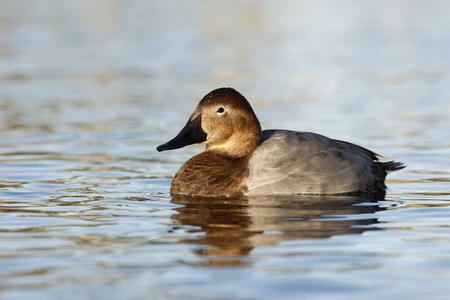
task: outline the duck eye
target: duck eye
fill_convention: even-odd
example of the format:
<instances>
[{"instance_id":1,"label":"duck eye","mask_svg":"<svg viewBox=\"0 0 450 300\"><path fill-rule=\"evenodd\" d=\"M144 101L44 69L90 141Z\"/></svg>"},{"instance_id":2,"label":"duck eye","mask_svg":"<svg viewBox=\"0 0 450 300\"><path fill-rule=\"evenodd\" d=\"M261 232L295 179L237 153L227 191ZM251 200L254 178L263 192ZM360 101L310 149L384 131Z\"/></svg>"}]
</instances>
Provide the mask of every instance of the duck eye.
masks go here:
<instances>
[{"instance_id":1,"label":"duck eye","mask_svg":"<svg viewBox=\"0 0 450 300\"><path fill-rule=\"evenodd\" d=\"M222 113L226 110L222 107L219 107L216 112L221 114Z\"/></svg>"}]
</instances>

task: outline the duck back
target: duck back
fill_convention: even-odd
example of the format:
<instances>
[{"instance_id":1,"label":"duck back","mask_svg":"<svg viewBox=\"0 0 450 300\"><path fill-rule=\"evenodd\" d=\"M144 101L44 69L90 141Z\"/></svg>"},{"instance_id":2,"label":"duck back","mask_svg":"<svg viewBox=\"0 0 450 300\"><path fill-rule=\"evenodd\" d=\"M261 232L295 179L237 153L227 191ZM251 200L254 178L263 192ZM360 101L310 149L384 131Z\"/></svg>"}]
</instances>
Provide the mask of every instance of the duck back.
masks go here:
<instances>
[{"instance_id":1,"label":"duck back","mask_svg":"<svg viewBox=\"0 0 450 300\"><path fill-rule=\"evenodd\" d=\"M262 134L262 143L253 153L248 165L249 169L249 175L246 185L248 195L269 194L345 194L384 191L384 180L388 172L404 168L400 163L390 162L378 162L377 154L367 149L354 144L333 139L314 133L277 130L264 130Z\"/></svg>"}]
</instances>

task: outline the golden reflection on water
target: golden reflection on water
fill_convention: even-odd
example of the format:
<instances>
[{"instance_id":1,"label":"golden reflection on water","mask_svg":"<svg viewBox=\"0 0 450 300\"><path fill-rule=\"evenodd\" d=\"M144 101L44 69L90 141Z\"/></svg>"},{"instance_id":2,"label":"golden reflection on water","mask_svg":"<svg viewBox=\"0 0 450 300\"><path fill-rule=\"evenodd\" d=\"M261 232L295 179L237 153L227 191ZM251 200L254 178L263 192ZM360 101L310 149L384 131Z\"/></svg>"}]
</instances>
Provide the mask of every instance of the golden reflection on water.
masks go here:
<instances>
[{"instance_id":1,"label":"golden reflection on water","mask_svg":"<svg viewBox=\"0 0 450 300\"><path fill-rule=\"evenodd\" d=\"M183 240L182 242L206 245L197 254L210 257L209 266L245 264L245 260L241 257L249 254L253 248L264 246L272 246L282 241L317 238L327 238L335 235L350 234L359 234L369 229L368 225L376 223L378 218L370 215L382 209L376 205L354 205L372 200L366 198L339 196L293 196L268 196L225 198L200 198L176 196L172 199L172 203L185 205L183 207L174 209L179 214L175 214L171 217L182 224L199 227L191 232L204 232L204 237L194 240ZM370 214L361 218L360 214Z\"/></svg>"}]
</instances>

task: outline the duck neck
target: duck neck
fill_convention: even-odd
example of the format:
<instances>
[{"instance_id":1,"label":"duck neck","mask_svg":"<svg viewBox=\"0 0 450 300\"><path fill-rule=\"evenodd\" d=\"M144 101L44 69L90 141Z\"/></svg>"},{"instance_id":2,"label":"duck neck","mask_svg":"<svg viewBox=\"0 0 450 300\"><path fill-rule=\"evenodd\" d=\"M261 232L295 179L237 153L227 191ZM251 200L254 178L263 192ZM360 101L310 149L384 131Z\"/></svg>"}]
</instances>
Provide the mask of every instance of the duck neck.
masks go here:
<instances>
[{"instance_id":1,"label":"duck neck","mask_svg":"<svg viewBox=\"0 0 450 300\"><path fill-rule=\"evenodd\" d=\"M254 151L261 143L261 133L254 135L244 139L240 135L238 139L231 136L225 143L219 144L207 145L206 150L221 156L224 156L233 159L238 159L246 156Z\"/></svg>"}]
</instances>

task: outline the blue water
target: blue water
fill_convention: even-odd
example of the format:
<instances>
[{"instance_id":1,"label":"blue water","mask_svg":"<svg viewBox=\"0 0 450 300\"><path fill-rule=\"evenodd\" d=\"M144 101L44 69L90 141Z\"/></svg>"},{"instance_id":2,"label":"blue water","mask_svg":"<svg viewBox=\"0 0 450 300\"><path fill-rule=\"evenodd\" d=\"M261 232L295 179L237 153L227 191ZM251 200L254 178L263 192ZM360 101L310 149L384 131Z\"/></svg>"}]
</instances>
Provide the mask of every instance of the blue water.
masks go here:
<instances>
[{"instance_id":1,"label":"blue water","mask_svg":"<svg viewBox=\"0 0 450 300\"><path fill-rule=\"evenodd\" d=\"M417 1L236 1L216 2L195 0L187 1L4 1L0 1L0 299L217 299L448 299L450 274L450 64L450 1ZM208 200L169 197L170 179L185 160L204 149L198 145L159 154L154 148L173 137L182 127L203 95L221 86L233 86L249 99L263 127L311 131L359 144L385 156L406 163L407 169L388 175L386 199L378 201L352 197L271 196Z\"/></svg>"}]
</instances>

